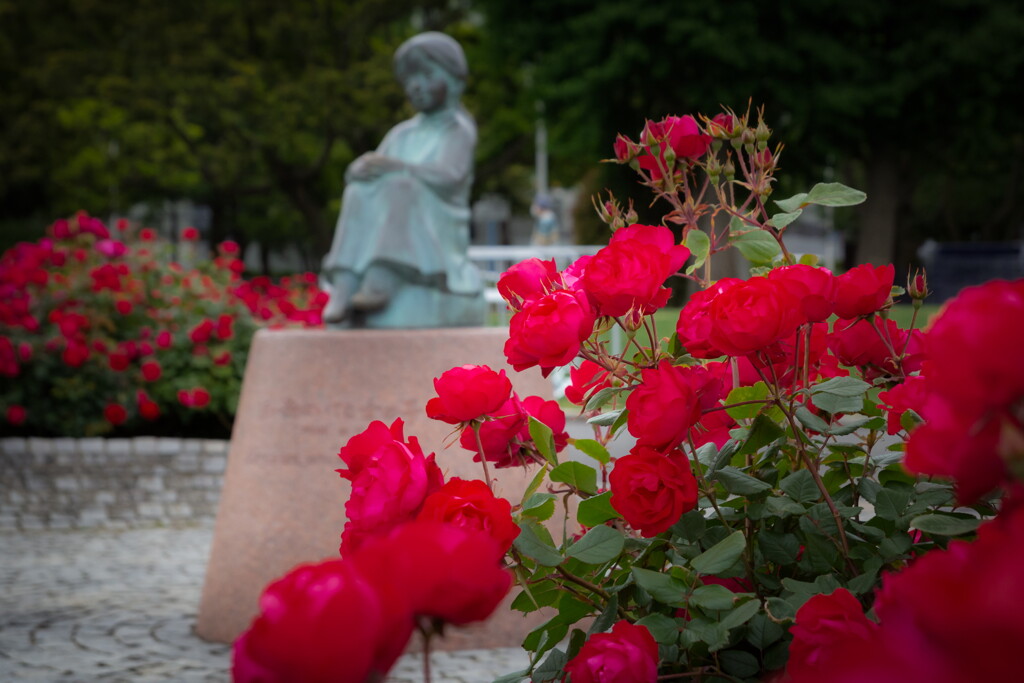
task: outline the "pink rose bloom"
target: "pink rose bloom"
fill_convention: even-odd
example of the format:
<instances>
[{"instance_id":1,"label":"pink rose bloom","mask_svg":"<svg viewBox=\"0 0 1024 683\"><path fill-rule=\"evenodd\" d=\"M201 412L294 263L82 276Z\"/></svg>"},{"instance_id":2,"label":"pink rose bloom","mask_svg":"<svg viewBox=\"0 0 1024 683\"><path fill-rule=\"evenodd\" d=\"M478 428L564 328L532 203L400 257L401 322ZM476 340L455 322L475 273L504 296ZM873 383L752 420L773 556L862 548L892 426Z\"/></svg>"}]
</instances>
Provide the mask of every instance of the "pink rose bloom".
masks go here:
<instances>
[{"instance_id":1,"label":"pink rose bloom","mask_svg":"<svg viewBox=\"0 0 1024 683\"><path fill-rule=\"evenodd\" d=\"M799 264L774 269L768 273L768 278L783 285L800 303L806 322L821 322L827 320L832 313L835 305L836 279L828 269Z\"/></svg>"},{"instance_id":2,"label":"pink rose bloom","mask_svg":"<svg viewBox=\"0 0 1024 683\"><path fill-rule=\"evenodd\" d=\"M114 258L122 256L127 252L127 248L125 244L121 242L109 239L102 239L95 244L95 249L107 258Z\"/></svg>"},{"instance_id":3,"label":"pink rose bloom","mask_svg":"<svg viewBox=\"0 0 1024 683\"><path fill-rule=\"evenodd\" d=\"M428 417L452 424L458 424L480 419L498 410L511 394L511 383L503 370L496 372L487 366L464 365L446 371L438 378L434 378L434 386L438 396L430 399L426 406L426 412Z\"/></svg>"},{"instance_id":4,"label":"pink rose bloom","mask_svg":"<svg viewBox=\"0 0 1024 683\"><path fill-rule=\"evenodd\" d=\"M635 224L616 231L607 246L594 255L583 273L583 287L596 303L599 315L619 317L628 314L637 325L642 317L664 306L669 298L670 289L662 287L668 277L678 272L691 253L686 247L677 245L671 231L666 227Z\"/></svg>"},{"instance_id":5,"label":"pink rose bloom","mask_svg":"<svg viewBox=\"0 0 1024 683\"><path fill-rule=\"evenodd\" d=\"M638 439L638 443L663 450L677 446L685 440L688 432L701 418L702 410L712 407L720 398L721 382L705 369L697 366L673 366L669 360L663 360L656 369L643 369L641 374L642 382L629 395L626 402L628 411L627 426L630 433Z\"/></svg>"},{"instance_id":6,"label":"pink rose bloom","mask_svg":"<svg viewBox=\"0 0 1024 683\"><path fill-rule=\"evenodd\" d=\"M854 318L870 314L882 308L890 299L895 273L893 264L876 267L870 264L863 264L846 272L836 278L835 305L835 313L841 318Z\"/></svg>"},{"instance_id":7,"label":"pink rose bloom","mask_svg":"<svg viewBox=\"0 0 1024 683\"><path fill-rule=\"evenodd\" d=\"M339 456L349 467L337 470L341 477L350 481L352 486L351 494L345 505L347 520L342 536L341 552L345 557L374 535L385 533L396 526L412 519L418 514L427 496L443 486L443 476L432 455L426 458L416 439L403 440L403 422L397 419L390 428L378 421L371 423L365 431L351 438L339 452Z\"/></svg>"},{"instance_id":8,"label":"pink rose bloom","mask_svg":"<svg viewBox=\"0 0 1024 683\"><path fill-rule=\"evenodd\" d=\"M704 290L700 290L691 294L686 304L680 312L676 327L677 336L679 341L692 357L702 359L712 359L726 354L711 344L708 338L711 328L711 322L708 313L712 301L725 290L744 281L734 278L723 278Z\"/></svg>"},{"instance_id":9,"label":"pink rose bloom","mask_svg":"<svg viewBox=\"0 0 1024 683\"><path fill-rule=\"evenodd\" d=\"M283 683L299 680L310 683L361 683L386 673L404 648L413 630L412 620L403 609L400 615L387 615L379 589L350 563L336 558L317 564L300 565L266 587L260 599L260 612L250 627L233 645L232 678L236 683ZM399 593L396 586L388 589Z\"/></svg>"},{"instance_id":10,"label":"pink rose bloom","mask_svg":"<svg viewBox=\"0 0 1024 683\"><path fill-rule=\"evenodd\" d=\"M571 675L571 683L653 683L657 680L658 645L646 627L633 624L623 620L614 624L610 633L595 634L588 639L579 652L565 667L565 672Z\"/></svg>"},{"instance_id":11,"label":"pink rose bloom","mask_svg":"<svg viewBox=\"0 0 1024 683\"><path fill-rule=\"evenodd\" d=\"M533 301L549 293L561 285L561 278L557 269L554 259L546 261L536 258L532 258L513 265L502 274L497 283L497 288L502 297L508 302L509 308L515 311L522 310L524 302Z\"/></svg>"},{"instance_id":12,"label":"pink rose bloom","mask_svg":"<svg viewBox=\"0 0 1024 683\"><path fill-rule=\"evenodd\" d=\"M746 281L730 286L711 301L708 310L708 316L711 322L709 336L710 343L730 356L744 356L764 349L775 342L791 336L803 321L803 313L799 303L784 286L765 277L753 277Z\"/></svg>"},{"instance_id":13,"label":"pink rose bloom","mask_svg":"<svg viewBox=\"0 0 1024 683\"><path fill-rule=\"evenodd\" d=\"M644 537L650 538L666 531L686 512L696 507L698 490L696 480L691 471L689 461L684 453L677 449L664 453L647 446L637 445L626 455L617 460L609 478L612 495L610 501L612 507L622 515L628 523Z\"/></svg>"},{"instance_id":14,"label":"pink rose bloom","mask_svg":"<svg viewBox=\"0 0 1024 683\"><path fill-rule=\"evenodd\" d=\"M525 304L523 309L512 317L510 323L509 338L504 347L504 351L509 363L515 370L520 371L535 366L540 366L545 377L556 367L566 365L578 354L581 342L589 337L593 331L595 316L585 293L560 290Z\"/></svg>"}]
</instances>

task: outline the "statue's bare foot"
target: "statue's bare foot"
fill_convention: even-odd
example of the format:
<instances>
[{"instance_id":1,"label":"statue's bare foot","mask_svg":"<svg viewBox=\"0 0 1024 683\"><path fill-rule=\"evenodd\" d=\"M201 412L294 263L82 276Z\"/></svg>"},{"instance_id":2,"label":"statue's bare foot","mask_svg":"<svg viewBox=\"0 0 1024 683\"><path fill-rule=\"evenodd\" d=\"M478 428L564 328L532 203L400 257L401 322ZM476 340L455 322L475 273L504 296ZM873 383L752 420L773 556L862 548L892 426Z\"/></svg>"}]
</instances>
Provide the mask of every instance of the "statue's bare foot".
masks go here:
<instances>
[{"instance_id":1,"label":"statue's bare foot","mask_svg":"<svg viewBox=\"0 0 1024 683\"><path fill-rule=\"evenodd\" d=\"M328 301L322 313L322 318L325 323L338 323L344 321L348 316L348 308L347 303L342 297L336 296L332 296Z\"/></svg>"},{"instance_id":2,"label":"statue's bare foot","mask_svg":"<svg viewBox=\"0 0 1024 683\"><path fill-rule=\"evenodd\" d=\"M364 311L375 311L383 309L390 300L389 294L379 291L369 291L361 290L353 295L351 301L352 306L355 310Z\"/></svg>"}]
</instances>

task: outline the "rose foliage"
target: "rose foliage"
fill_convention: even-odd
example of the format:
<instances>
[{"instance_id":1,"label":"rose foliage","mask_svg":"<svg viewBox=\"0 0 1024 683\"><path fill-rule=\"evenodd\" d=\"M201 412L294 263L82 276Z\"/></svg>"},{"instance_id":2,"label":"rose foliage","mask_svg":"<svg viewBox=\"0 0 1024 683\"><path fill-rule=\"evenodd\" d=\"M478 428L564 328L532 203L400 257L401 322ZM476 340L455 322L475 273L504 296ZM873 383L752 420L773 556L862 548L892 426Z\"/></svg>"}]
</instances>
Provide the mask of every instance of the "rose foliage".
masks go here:
<instances>
[{"instance_id":1,"label":"rose foliage","mask_svg":"<svg viewBox=\"0 0 1024 683\"><path fill-rule=\"evenodd\" d=\"M36 243L18 243L0 257L0 433L69 436L183 433L228 434L236 408L248 350L254 332L261 327L318 326L325 300L312 273L275 281L263 277L244 280L236 242L220 243L213 259L188 268L183 263L195 254L195 228L185 232L176 250L153 231L121 220L111 229L96 218L81 214L54 222Z\"/></svg>"},{"instance_id":2,"label":"rose foliage","mask_svg":"<svg viewBox=\"0 0 1024 683\"><path fill-rule=\"evenodd\" d=\"M525 638L530 666L499 681L912 681L1015 680L1019 675L1024 547L1024 370L1018 355L1024 340L1024 282L997 281L967 290L946 305L924 332L913 328L927 285L923 273L912 277L906 290L895 285L892 265L862 265L838 276L785 246L786 229L808 205L849 206L863 202L864 194L833 182L783 200L771 197L781 150L762 118L727 110L711 118L685 115L647 123L638 143L620 134L613 161L632 166L666 212L661 226L638 225L633 211L610 198L596 205L614 233L607 247L559 272L553 262L530 260L509 270L497 286L513 312L505 354L514 370L543 372L573 363L566 394L593 426L593 438L568 438L558 404L510 392L502 374L485 367L462 366L434 380L438 395L424 408L430 416L455 426L464 455L480 462L484 481L443 481L433 460L395 424L375 423L341 450L353 488L340 560L324 566L338 574L331 598L348 606L330 627L309 606L315 598L294 592L310 569L269 588L261 616L236 647L236 660L283 672L282 651L346 681L326 654L359 645L356 660L369 681L386 669L414 629L434 635L442 624L461 625L488 615L514 576L513 609L527 613L549 607L555 614ZM695 289L673 330L657 330L652 314L666 303L669 277L686 278ZM523 466L537 473L521 496L506 503L489 494L490 469ZM734 248L751 263L748 278L711 280L711 259ZM894 301L908 295L916 314L908 330L887 316ZM613 459L607 445L625 431L636 441L629 454ZM613 351L604 333L616 325L626 333L626 348ZM376 599L381 605L356 636L349 628Z\"/></svg>"}]
</instances>

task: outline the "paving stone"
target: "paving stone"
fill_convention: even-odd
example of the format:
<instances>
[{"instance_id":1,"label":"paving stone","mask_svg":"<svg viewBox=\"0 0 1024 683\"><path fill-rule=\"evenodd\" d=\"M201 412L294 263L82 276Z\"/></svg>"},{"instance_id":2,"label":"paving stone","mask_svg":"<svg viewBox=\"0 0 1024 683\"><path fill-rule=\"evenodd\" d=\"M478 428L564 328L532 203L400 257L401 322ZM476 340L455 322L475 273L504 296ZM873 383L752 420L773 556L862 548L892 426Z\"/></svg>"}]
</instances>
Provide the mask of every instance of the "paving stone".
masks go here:
<instances>
[{"instance_id":1,"label":"paving stone","mask_svg":"<svg viewBox=\"0 0 1024 683\"><path fill-rule=\"evenodd\" d=\"M226 683L230 677L230 646L202 641L192 633L212 537L212 522L149 529L10 532L0 532L0 675L3 683L112 681L118 683ZM488 683L501 675L522 669L528 661L524 652L517 649L438 652L431 654L433 683ZM401 656L386 683L420 683L423 679L420 654Z\"/></svg>"}]
</instances>

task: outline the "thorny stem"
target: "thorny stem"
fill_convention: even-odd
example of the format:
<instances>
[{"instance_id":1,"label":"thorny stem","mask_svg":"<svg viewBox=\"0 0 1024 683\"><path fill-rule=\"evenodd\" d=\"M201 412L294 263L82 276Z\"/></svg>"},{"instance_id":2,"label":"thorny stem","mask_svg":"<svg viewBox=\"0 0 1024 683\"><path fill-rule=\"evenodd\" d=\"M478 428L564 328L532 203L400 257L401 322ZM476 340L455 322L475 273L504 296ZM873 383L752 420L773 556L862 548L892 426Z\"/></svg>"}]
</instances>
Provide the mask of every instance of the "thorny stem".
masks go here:
<instances>
[{"instance_id":1,"label":"thorny stem","mask_svg":"<svg viewBox=\"0 0 1024 683\"><path fill-rule=\"evenodd\" d=\"M598 586L572 574L560 566L554 568L563 578L592 592L598 595L607 603L611 598L608 593ZM622 606L617 606L617 612L621 618L625 619L630 616Z\"/></svg>"}]
</instances>

